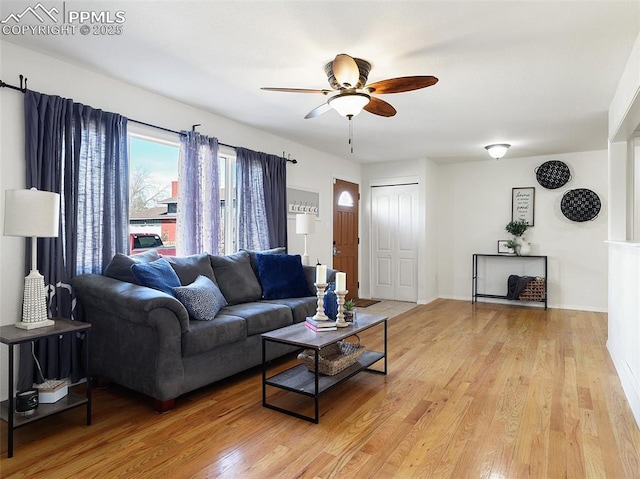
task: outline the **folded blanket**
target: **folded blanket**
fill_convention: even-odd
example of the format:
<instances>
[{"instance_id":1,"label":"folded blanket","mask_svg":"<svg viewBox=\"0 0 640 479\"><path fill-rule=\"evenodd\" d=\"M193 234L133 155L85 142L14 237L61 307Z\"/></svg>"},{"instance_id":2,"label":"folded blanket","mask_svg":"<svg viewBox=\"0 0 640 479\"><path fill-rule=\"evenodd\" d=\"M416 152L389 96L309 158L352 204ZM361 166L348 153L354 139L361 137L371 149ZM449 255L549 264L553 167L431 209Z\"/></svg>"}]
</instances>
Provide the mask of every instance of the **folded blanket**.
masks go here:
<instances>
[{"instance_id":1,"label":"folded blanket","mask_svg":"<svg viewBox=\"0 0 640 479\"><path fill-rule=\"evenodd\" d=\"M507 299L513 300L517 300L522 292L526 288L527 284L536 278L531 276L525 276L511 275L508 277L507 294Z\"/></svg>"}]
</instances>

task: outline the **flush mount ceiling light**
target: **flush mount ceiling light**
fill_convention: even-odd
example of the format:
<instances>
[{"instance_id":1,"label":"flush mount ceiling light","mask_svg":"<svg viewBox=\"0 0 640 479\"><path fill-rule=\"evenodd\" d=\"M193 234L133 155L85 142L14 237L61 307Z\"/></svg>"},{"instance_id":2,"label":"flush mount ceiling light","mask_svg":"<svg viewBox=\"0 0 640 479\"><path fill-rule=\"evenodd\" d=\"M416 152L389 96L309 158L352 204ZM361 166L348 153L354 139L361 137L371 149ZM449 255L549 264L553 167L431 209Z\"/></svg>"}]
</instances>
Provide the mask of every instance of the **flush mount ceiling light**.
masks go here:
<instances>
[{"instance_id":1,"label":"flush mount ceiling light","mask_svg":"<svg viewBox=\"0 0 640 479\"><path fill-rule=\"evenodd\" d=\"M491 157L497 160L503 157L506 153L508 149L511 145L507 144L493 144L484 147L488 152Z\"/></svg>"},{"instance_id":2,"label":"flush mount ceiling light","mask_svg":"<svg viewBox=\"0 0 640 479\"><path fill-rule=\"evenodd\" d=\"M369 102L371 98L368 94L357 92L348 92L346 93L342 93L333 97L328 100L328 104L341 115L348 118L358 115Z\"/></svg>"}]
</instances>

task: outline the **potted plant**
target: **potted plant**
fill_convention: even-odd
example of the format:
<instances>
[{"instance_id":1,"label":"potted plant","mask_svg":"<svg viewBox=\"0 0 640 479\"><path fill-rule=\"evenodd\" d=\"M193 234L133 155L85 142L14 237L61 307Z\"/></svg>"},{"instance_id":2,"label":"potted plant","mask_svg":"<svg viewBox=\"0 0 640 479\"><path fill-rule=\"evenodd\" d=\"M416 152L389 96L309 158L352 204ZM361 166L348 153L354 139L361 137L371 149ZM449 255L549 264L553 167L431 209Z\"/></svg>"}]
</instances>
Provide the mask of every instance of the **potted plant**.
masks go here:
<instances>
[{"instance_id":1,"label":"potted plant","mask_svg":"<svg viewBox=\"0 0 640 479\"><path fill-rule=\"evenodd\" d=\"M506 225L505 230L511 234L516 237L520 237L524 234L528 227L526 220L522 219L516 221L511 221Z\"/></svg>"},{"instance_id":2,"label":"potted plant","mask_svg":"<svg viewBox=\"0 0 640 479\"><path fill-rule=\"evenodd\" d=\"M509 241L507 244L508 247L513 248L517 255L528 255L530 251L530 246L523 236L529 226L524 218L517 221L512 221L507 224L505 228L506 231L514 236L514 240Z\"/></svg>"},{"instance_id":3,"label":"potted plant","mask_svg":"<svg viewBox=\"0 0 640 479\"><path fill-rule=\"evenodd\" d=\"M517 241L513 240L509 240L506 244L507 248L509 248L514 251L513 252L513 253L517 253L517 249L520 245Z\"/></svg>"},{"instance_id":4,"label":"potted plant","mask_svg":"<svg viewBox=\"0 0 640 479\"><path fill-rule=\"evenodd\" d=\"M355 312L355 303L353 299L350 299L344 302L344 315L345 321L351 322L354 318Z\"/></svg>"}]
</instances>

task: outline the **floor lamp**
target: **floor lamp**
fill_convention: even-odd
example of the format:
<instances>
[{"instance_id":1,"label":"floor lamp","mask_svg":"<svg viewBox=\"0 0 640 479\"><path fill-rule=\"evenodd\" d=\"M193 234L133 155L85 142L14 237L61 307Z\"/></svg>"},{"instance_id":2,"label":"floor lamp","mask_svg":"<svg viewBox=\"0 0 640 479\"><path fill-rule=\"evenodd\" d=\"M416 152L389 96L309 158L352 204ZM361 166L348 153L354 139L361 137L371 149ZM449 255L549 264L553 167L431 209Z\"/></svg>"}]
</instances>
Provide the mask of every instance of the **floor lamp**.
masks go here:
<instances>
[{"instance_id":1,"label":"floor lamp","mask_svg":"<svg viewBox=\"0 0 640 479\"><path fill-rule=\"evenodd\" d=\"M315 215L303 213L304 214L296 214L296 234L304 234L304 253L302 256L302 265L309 265L309 257L307 251L307 235L315 233L315 223L316 217Z\"/></svg>"},{"instance_id":2,"label":"floor lamp","mask_svg":"<svg viewBox=\"0 0 640 479\"><path fill-rule=\"evenodd\" d=\"M40 191L35 188L28 190L6 190L5 197L4 236L31 237L31 269L29 275L25 277L24 289L22 321L16 323L16 327L23 329L33 329L41 327L55 325L54 321L49 319L44 278L37 269L37 237L58 237L59 221L60 195L52 192Z\"/></svg>"}]
</instances>

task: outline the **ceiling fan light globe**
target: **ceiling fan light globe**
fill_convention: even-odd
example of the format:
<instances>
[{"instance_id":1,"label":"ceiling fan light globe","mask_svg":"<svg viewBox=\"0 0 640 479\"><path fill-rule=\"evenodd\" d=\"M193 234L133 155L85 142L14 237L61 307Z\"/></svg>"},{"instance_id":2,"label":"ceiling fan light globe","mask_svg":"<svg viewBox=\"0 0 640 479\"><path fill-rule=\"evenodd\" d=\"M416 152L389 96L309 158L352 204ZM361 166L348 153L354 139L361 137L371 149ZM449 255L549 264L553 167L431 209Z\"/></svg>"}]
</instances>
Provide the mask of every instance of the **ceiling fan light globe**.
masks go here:
<instances>
[{"instance_id":1,"label":"ceiling fan light globe","mask_svg":"<svg viewBox=\"0 0 640 479\"><path fill-rule=\"evenodd\" d=\"M488 152L491 157L497 160L503 157L506 153L508 149L511 145L507 144L493 144L484 147Z\"/></svg>"},{"instance_id":2,"label":"ceiling fan light globe","mask_svg":"<svg viewBox=\"0 0 640 479\"><path fill-rule=\"evenodd\" d=\"M352 117L358 115L362 110L370 101L370 96L364 93L354 92L352 93L345 93L334 96L328 100L329 105L342 116L347 117Z\"/></svg>"}]
</instances>

